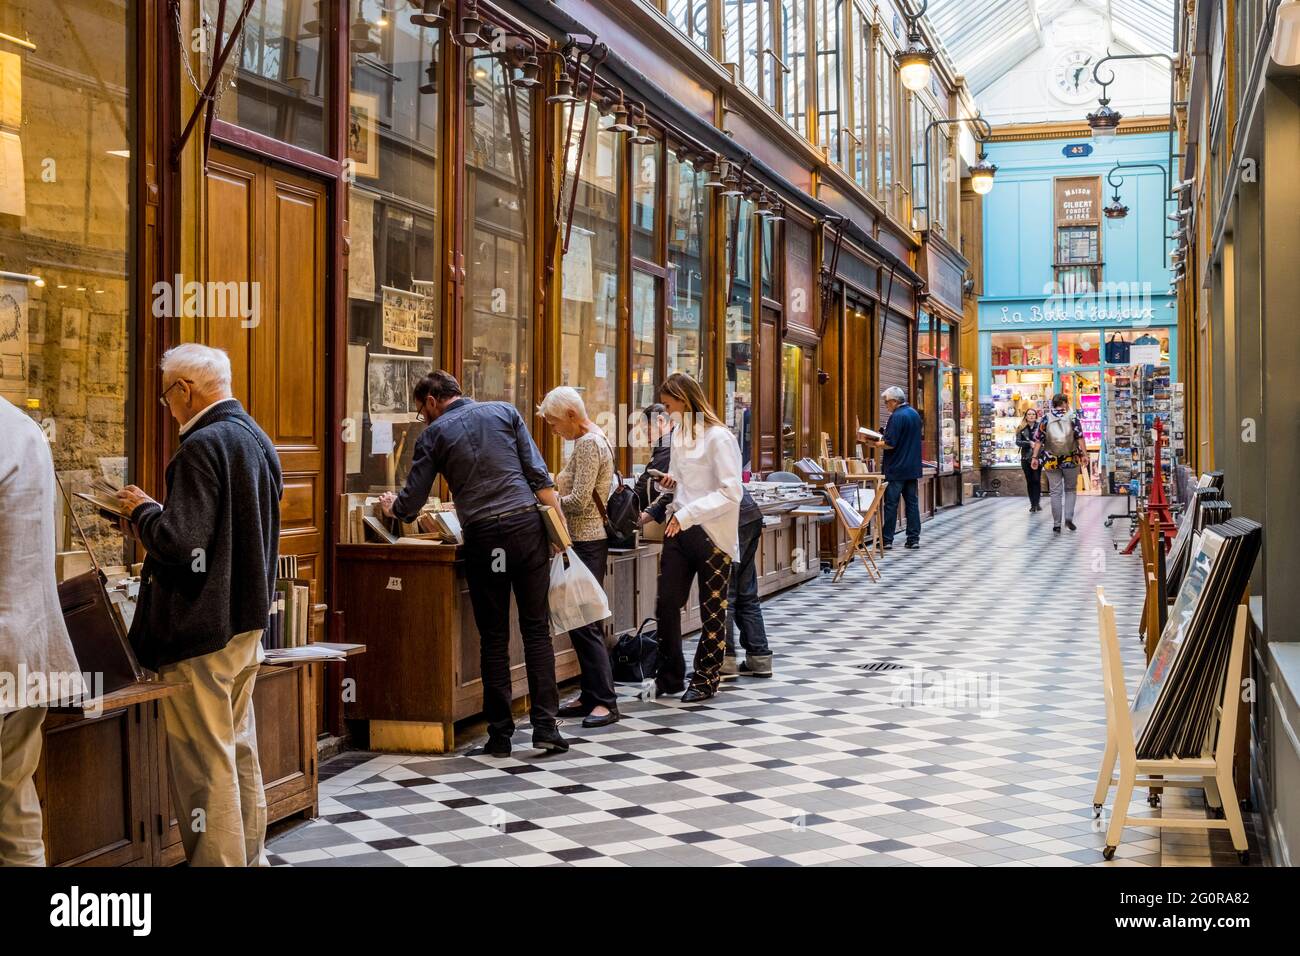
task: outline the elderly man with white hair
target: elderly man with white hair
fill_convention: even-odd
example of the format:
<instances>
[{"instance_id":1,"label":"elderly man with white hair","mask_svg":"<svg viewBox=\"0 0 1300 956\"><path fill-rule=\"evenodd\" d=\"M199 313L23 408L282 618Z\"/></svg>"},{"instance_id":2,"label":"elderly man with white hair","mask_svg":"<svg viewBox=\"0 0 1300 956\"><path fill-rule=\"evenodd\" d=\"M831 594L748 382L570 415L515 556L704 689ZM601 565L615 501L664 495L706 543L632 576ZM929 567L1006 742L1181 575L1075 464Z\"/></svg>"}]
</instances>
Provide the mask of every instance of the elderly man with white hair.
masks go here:
<instances>
[{"instance_id":1,"label":"elderly man with white hair","mask_svg":"<svg viewBox=\"0 0 1300 956\"><path fill-rule=\"evenodd\" d=\"M874 443L884 449L883 472L886 482L882 537L885 550L891 549L896 529L899 498L903 497L906 509L906 549L918 549L921 523L918 493L918 482L922 474L921 444L922 440L922 420L919 414L907 401L905 391L897 386L890 386L881 393L890 414L881 439Z\"/></svg>"},{"instance_id":2,"label":"elderly man with white hair","mask_svg":"<svg viewBox=\"0 0 1300 956\"><path fill-rule=\"evenodd\" d=\"M232 395L230 360L222 350L192 343L171 349L161 358L162 402L180 425L180 445L166 469L166 500L163 506L132 484L118 493L132 513L127 528L146 548L138 605L129 636L140 662L184 689L163 700L172 792L186 854L191 865L222 866L260 865L264 860L266 807L257 749L252 697L276 578L282 485L281 467L274 444Z\"/></svg>"}]
</instances>

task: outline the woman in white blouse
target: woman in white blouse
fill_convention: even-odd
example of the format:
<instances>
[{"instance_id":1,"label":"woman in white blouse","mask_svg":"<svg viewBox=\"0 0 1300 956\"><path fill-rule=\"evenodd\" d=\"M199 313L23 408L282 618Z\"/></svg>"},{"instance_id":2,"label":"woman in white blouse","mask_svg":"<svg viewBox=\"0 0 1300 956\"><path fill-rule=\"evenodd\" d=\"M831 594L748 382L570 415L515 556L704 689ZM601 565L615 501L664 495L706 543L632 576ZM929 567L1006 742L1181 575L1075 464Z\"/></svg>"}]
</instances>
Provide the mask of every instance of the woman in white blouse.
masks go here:
<instances>
[{"instance_id":1,"label":"woman in white blouse","mask_svg":"<svg viewBox=\"0 0 1300 956\"><path fill-rule=\"evenodd\" d=\"M676 694L685 688L685 669L681 633L681 611L688 598L692 579L698 579L702 629L696 652L694 677L681 699L688 703L710 698L717 692L725 651L725 621L732 562L738 557L738 521L742 492L740 451L734 436L710 406L699 385L688 375L674 372L660 387L660 399L670 416L680 424L674 429L668 477L659 483L674 493L662 551L656 612L659 645L657 687L660 694Z\"/></svg>"},{"instance_id":2,"label":"woman in white blouse","mask_svg":"<svg viewBox=\"0 0 1300 956\"><path fill-rule=\"evenodd\" d=\"M556 487L575 551L597 580L603 584L607 568L608 543L602 510L609 497L614 473L612 448L603 431L589 418L581 395L573 387L561 386L549 391L540 405L539 412L548 424L562 439L573 442L572 453L556 478ZM559 717L583 717L582 726L589 728L605 726L619 720L611 663L604 642L604 622L597 622L569 632L570 641L579 659L581 692L577 698L562 703L557 713Z\"/></svg>"}]
</instances>

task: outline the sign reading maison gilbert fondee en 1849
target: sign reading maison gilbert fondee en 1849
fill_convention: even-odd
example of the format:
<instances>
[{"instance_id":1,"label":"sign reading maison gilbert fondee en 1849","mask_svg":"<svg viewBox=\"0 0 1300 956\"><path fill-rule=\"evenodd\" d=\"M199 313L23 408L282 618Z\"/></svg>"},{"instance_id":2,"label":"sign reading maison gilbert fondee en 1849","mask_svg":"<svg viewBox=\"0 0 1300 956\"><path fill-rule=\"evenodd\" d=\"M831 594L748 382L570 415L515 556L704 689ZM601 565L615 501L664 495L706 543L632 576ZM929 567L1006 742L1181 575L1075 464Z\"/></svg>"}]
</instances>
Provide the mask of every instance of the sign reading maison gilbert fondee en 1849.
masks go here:
<instances>
[{"instance_id":1,"label":"sign reading maison gilbert fondee en 1849","mask_svg":"<svg viewBox=\"0 0 1300 956\"><path fill-rule=\"evenodd\" d=\"M1077 223L1087 224L1099 222L1100 190L1100 181L1097 177L1059 178L1055 183L1055 196L1056 202L1055 217L1058 225Z\"/></svg>"}]
</instances>

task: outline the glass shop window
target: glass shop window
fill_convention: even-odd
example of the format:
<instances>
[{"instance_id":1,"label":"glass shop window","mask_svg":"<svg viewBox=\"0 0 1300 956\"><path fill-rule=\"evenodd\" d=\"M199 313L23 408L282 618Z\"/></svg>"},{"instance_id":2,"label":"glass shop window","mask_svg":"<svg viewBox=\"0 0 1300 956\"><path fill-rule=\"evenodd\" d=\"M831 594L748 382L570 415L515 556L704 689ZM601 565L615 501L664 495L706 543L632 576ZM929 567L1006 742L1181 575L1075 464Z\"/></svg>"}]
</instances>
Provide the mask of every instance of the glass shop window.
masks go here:
<instances>
[{"instance_id":1,"label":"glass shop window","mask_svg":"<svg viewBox=\"0 0 1300 956\"><path fill-rule=\"evenodd\" d=\"M436 63L441 31L412 25L407 17L395 17L390 25L385 63L358 51L352 52L350 101L356 142L363 144L355 155L355 181L348 190L349 252L347 259L348 330L345 411L354 428L344 430L345 486L348 492L381 491L404 484L420 430L411 393L418 379L444 363L440 239L442 228L438 123L440 95L429 75L429 63Z\"/></svg>"},{"instance_id":2,"label":"glass shop window","mask_svg":"<svg viewBox=\"0 0 1300 956\"><path fill-rule=\"evenodd\" d=\"M135 259L131 233L134 174L137 5L101 0L83 0L70 15L61 15L45 0L5 0L0 10L0 106L0 396L40 423L49 441L55 469L68 492L89 491L96 479L117 486L139 480L128 457L134 445L131 293ZM96 557L103 565L122 565L128 553L115 526L99 518L95 510L78 500L75 506L59 500L55 520L57 551L83 550L68 508L75 507Z\"/></svg>"},{"instance_id":3,"label":"glass shop window","mask_svg":"<svg viewBox=\"0 0 1300 956\"><path fill-rule=\"evenodd\" d=\"M651 261L659 261L656 224L660 143L656 142L651 144L635 144L632 148L632 199L633 255Z\"/></svg>"},{"instance_id":4,"label":"glass shop window","mask_svg":"<svg viewBox=\"0 0 1300 956\"><path fill-rule=\"evenodd\" d=\"M728 275L728 288L725 324L725 356L726 370L724 420L736 436L741 450L743 467L748 468L752 460L753 355L753 240L752 224L755 206L750 200L738 197L729 200L729 219L727 251Z\"/></svg>"},{"instance_id":5,"label":"glass shop window","mask_svg":"<svg viewBox=\"0 0 1300 956\"><path fill-rule=\"evenodd\" d=\"M667 233L668 305L665 345L665 373L684 372L705 385L706 334L710 304L707 292L710 235L708 190L703 187L708 176L670 150L667 162L665 228Z\"/></svg>"},{"instance_id":6,"label":"glass shop window","mask_svg":"<svg viewBox=\"0 0 1300 956\"><path fill-rule=\"evenodd\" d=\"M512 85L510 73L495 55L476 53L469 65L470 79L465 101L465 258L466 280L463 327L462 386L466 394L478 400L499 400L513 403L527 421L534 415L530 370L532 349L532 267L536 238L532 231L533 171L532 98L529 91Z\"/></svg>"},{"instance_id":7,"label":"glass shop window","mask_svg":"<svg viewBox=\"0 0 1300 956\"><path fill-rule=\"evenodd\" d=\"M641 270L634 270L632 278L631 327L632 357L631 380L631 394L632 408L638 411L658 400L656 372L657 319L660 309L661 283L657 277ZM633 462L640 465L649 461L651 449L647 447L633 447Z\"/></svg>"},{"instance_id":8,"label":"glass shop window","mask_svg":"<svg viewBox=\"0 0 1300 956\"><path fill-rule=\"evenodd\" d=\"M781 434L782 462L783 468L799 457L799 434L801 422L800 405L802 394L801 372L803 350L799 345L784 343L782 347L781 390L782 425Z\"/></svg>"},{"instance_id":9,"label":"glass shop window","mask_svg":"<svg viewBox=\"0 0 1300 956\"><path fill-rule=\"evenodd\" d=\"M1031 333L992 333L990 337L992 366L1052 366L1052 332Z\"/></svg>"},{"instance_id":10,"label":"glass shop window","mask_svg":"<svg viewBox=\"0 0 1300 956\"><path fill-rule=\"evenodd\" d=\"M562 264L561 353L561 383L575 387L582 395L590 417L616 412L619 368L618 349L618 273L624 244L619 226L624 135L607 130L613 118L602 118L594 105L584 117L575 117L574 144L580 140L583 122L597 124L588 131L584 156L571 159L576 168L569 170L567 179L577 176L573 226Z\"/></svg>"},{"instance_id":11,"label":"glass shop window","mask_svg":"<svg viewBox=\"0 0 1300 956\"><path fill-rule=\"evenodd\" d=\"M1104 337L1095 330L1080 332L1057 332L1057 363L1064 366L1088 366L1101 364L1101 353Z\"/></svg>"},{"instance_id":12,"label":"glass shop window","mask_svg":"<svg viewBox=\"0 0 1300 956\"><path fill-rule=\"evenodd\" d=\"M242 32L225 67L226 78L219 88L217 117L238 126L317 153L327 153L331 56L322 53L322 39L330 36L330 16L337 15L336 4L319 0L262 0L253 4ZM365 59L382 69L391 69L398 53L401 17L384 7L385 0L353 0L350 4L352 60ZM222 0L203 0L203 13L207 32L203 68L196 76L200 85L205 80L217 46L215 37ZM243 4L230 2L226 4L220 42L226 44ZM380 102L383 121L389 120L392 96Z\"/></svg>"}]
</instances>

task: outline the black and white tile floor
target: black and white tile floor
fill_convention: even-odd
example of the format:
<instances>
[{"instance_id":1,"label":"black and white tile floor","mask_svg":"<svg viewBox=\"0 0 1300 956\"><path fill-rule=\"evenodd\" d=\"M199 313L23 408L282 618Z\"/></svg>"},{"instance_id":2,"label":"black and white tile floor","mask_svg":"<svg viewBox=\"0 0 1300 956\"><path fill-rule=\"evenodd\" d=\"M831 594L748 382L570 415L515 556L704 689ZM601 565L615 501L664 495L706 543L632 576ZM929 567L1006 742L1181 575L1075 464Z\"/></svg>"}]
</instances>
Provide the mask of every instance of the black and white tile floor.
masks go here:
<instances>
[{"instance_id":1,"label":"black and white tile floor","mask_svg":"<svg viewBox=\"0 0 1300 956\"><path fill-rule=\"evenodd\" d=\"M1102 528L1113 500L1081 498L1077 533L1052 534L1049 513L1029 516L1024 499L978 500L926 523L920 552L896 549L884 557L882 582L871 584L860 567L835 586L826 576L764 603L777 676L769 680L740 679L704 705L637 699L629 686L620 724L588 732L572 721L564 729L574 746L566 756L543 758L530 749L530 728L519 728L513 758L347 753L322 767L319 819L279 836L268 845L273 863L284 865L859 865L1161 865L1161 838L1154 828L1128 829L1114 861L1104 864L1090 803L1104 736L1094 594L1098 584L1118 606L1129 681L1136 682L1143 667L1136 626L1141 603L1139 559L1118 554L1128 527ZM1180 863L1228 859L1215 838L1178 845ZM1134 815L1153 814L1141 792L1132 802Z\"/></svg>"}]
</instances>

